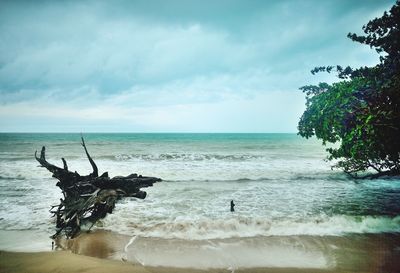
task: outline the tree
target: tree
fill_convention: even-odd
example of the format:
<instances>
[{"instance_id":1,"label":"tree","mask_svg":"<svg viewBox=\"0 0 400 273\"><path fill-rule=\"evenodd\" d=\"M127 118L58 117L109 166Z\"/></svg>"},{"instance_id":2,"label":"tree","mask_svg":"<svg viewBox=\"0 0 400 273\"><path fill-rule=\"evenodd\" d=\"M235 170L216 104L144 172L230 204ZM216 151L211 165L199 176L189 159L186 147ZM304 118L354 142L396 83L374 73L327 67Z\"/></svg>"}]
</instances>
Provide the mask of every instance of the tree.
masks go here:
<instances>
[{"instance_id":1,"label":"tree","mask_svg":"<svg viewBox=\"0 0 400 273\"><path fill-rule=\"evenodd\" d=\"M45 168L53 174L53 177L59 180L56 185L62 190L64 199L60 199L60 204L52 206L50 211L56 218L56 232L53 236L54 239L63 232L69 237L73 237L79 234L82 225L86 226L90 225L89 229L99 220L105 217L108 213L112 213L117 201L123 197L134 197L142 199L146 198L146 192L139 190L142 188L151 186L155 183L161 181L161 178L151 177L145 177L140 175L134 174L126 176L118 176L110 178L107 171L99 177L97 166L89 154L82 136L82 145L93 170L89 175L82 176L76 172L69 171L66 160L62 157L63 168L58 167L48 162L45 155L45 147L43 146L39 158L35 151L35 158L40 164L40 166Z\"/></svg>"},{"instance_id":2,"label":"tree","mask_svg":"<svg viewBox=\"0 0 400 273\"><path fill-rule=\"evenodd\" d=\"M400 1L398 0L389 12L384 12L383 16L369 21L367 25L363 26L364 37L350 32L347 36L354 41L368 45L380 55L380 61L376 66L354 69L350 67L343 68L339 66L318 67L312 70L312 74L319 72L329 72L336 71L340 81L332 84L322 83L315 85L304 86L300 88L306 95L306 109L301 118L298 125L299 135L306 138L315 137L322 140L324 145L328 143L338 143L332 148L326 148L329 154L328 159L337 161L333 167L340 168L353 177L359 177L362 172L372 170L376 173L365 175L361 177L376 178L385 175L400 175Z\"/></svg>"}]
</instances>

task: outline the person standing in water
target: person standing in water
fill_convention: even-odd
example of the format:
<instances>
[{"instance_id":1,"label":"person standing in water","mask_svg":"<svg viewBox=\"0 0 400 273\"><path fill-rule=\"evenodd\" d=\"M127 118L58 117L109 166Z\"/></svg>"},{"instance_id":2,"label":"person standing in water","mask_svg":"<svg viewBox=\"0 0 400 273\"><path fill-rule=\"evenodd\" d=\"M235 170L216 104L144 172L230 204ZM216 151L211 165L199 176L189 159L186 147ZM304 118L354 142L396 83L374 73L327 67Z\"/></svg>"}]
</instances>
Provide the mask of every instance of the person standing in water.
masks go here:
<instances>
[{"instance_id":1,"label":"person standing in water","mask_svg":"<svg viewBox=\"0 0 400 273\"><path fill-rule=\"evenodd\" d=\"M234 201L232 200L231 199L230 206L230 211L233 212L235 211L234 207L235 207Z\"/></svg>"}]
</instances>

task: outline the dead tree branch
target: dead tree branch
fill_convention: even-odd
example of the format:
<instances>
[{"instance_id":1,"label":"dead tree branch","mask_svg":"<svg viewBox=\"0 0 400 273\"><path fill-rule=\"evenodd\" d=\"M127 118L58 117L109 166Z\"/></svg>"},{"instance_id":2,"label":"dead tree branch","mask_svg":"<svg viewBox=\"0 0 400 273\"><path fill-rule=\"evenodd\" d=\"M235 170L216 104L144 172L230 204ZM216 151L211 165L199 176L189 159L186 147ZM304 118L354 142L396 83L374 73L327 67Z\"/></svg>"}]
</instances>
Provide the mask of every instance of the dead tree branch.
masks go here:
<instances>
[{"instance_id":1,"label":"dead tree branch","mask_svg":"<svg viewBox=\"0 0 400 273\"><path fill-rule=\"evenodd\" d=\"M40 164L40 166L45 168L52 173L52 176L58 180L56 185L63 191L64 199L60 199L60 204L51 207L50 211L56 218L56 225L57 231L53 236L57 236L63 232L69 237L73 237L77 235L81 229L82 225L86 225L93 226L98 220L103 218L115 208L116 201L123 197L134 197L144 199L147 193L139 189L151 186L156 182L162 181L155 177L145 177L140 175L134 174L126 176L118 176L110 178L107 171L98 177L98 167L89 154L83 137L81 137L83 147L93 170L90 175L82 176L76 172L69 171L66 160L62 157L63 169L46 161L45 148L43 145L39 158L35 151L35 158Z\"/></svg>"}]
</instances>

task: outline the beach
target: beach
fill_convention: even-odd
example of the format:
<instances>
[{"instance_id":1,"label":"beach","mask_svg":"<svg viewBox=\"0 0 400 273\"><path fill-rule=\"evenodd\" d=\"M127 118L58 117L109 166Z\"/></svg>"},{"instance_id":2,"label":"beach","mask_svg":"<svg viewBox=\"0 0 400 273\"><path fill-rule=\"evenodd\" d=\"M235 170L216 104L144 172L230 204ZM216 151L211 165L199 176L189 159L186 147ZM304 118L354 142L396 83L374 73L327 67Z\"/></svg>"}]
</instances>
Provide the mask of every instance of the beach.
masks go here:
<instances>
[{"instance_id":1,"label":"beach","mask_svg":"<svg viewBox=\"0 0 400 273\"><path fill-rule=\"evenodd\" d=\"M106 273L110 272L133 273L170 273L174 272L178 273L183 272L193 273L210 272L232 272L228 270L222 269L204 270L158 267L148 267L138 266L122 262L106 260L84 256L77 255L65 252L23 253L18 253L0 252L0 258L7 261L1 263L0 272L52 273L50 272L69 273L81 272L96 273ZM240 269L233 271L238 272L248 273L252 272L257 273L313 273L346 272L350 273L355 272L378 272L376 271L340 271L311 269L289 268L254 268L250 269Z\"/></svg>"},{"instance_id":2,"label":"beach","mask_svg":"<svg viewBox=\"0 0 400 273\"><path fill-rule=\"evenodd\" d=\"M264 250L260 248L260 244L254 246L257 252L263 252L264 260L270 258L269 266L258 267L253 264L249 267L243 264L238 267L238 257L256 253L250 251L248 247L236 247L240 240L233 240L221 242L211 242L216 249L224 243L225 258L230 255L233 259L230 267L215 266L215 261L221 260L223 256L217 252L211 257L201 246L199 242L184 242L174 241L162 242L145 238L140 242L136 242L138 249L136 255L142 251L148 253L145 261L126 256L124 250L129 241L128 237L112 232L98 231L93 233L83 234L72 240L57 240L55 251L48 245L49 251L21 252L0 251L0 272L144 272L266 272L311 272L398 272L400 265L400 250L398 246L400 242L400 236L391 234L376 236L361 236L353 238L324 237L318 238L306 237L290 238L290 243L282 244L287 238L259 238L249 241L266 241ZM27 250L33 249L26 237L22 236L16 232L5 234L3 231L2 236L6 235L14 241L24 241ZM317 245L319 250L324 249L319 255L331 258L330 264L325 265L318 264ZM308 258L315 259L308 265L303 261ZM7 245L2 242L2 247L12 248L11 244ZM298 252L297 256L293 254L296 244ZM31 238L33 242L42 240ZM199 264L196 260L200 260L203 264ZM172 253L165 248L172 249ZM187 253L189 249L193 253ZM238 256L234 256L236 251ZM135 255L131 251L130 255Z\"/></svg>"},{"instance_id":3,"label":"beach","mask_svg":"<svg viewBox=\"0 0 400 273\"><path fill-rule=\"evenodd\" d=\"M174 0L131 0L35 1L0 1L0 273L392 273L400 272L400 0L339 0L331 1L255 0L192 1Z\"/></svg>"},{"instance_id":4,"label":"beach","mask_svg":"<svg viewBox=\"0 0 400 273\"><path fill-rule=\"evenodd\" d=\"M147 199L125 198L118 202L114 211L95 225L88 233L84 226L82 233L76 238L67 240L64 236L56 239L53 251L50 236L55 233L55 223L49 212L50 206L56 204L62 196L54 178L43 168L38 168L33 156L34 151L45 145L49 163L62 164L60 157L67 159L70 170L76 170L81 174L89 174L90 168L77 134L0 134L0 251L0 272L244 272L399 272L400 248L400 179L354 181L336 169L331 171L329 163L324 161L325 151L318 141L300 139L296 134L89 134L85 136L87 147L102 173L107 170L111 176L135 174L160 177L164 180L145 190L148 194ZM235 202L235 212L230 211L230 200Z\"/></svg>"},{"instance_id":5,"label":"beach","mask_svg":"<svg viewBox=\"0 0 400 273\"><path fill-rule=\"evenodd\" d=\"M50 272L69 273L83 272L92 273L106 273L110 272L133 273L170 273L174 272L178 273L185 272L191 273L212 272L230 272L222 269L216 270L204 270L157 267L146 267L134 265L122 262L106 260L84 256L77 255L66 252L60 252L26 253L20 253L0 252L0 258L7 262L1 262L0 272L52 273ZM341 272L339 271L333 271L309 269L277 268L253 268L251 269L240 269L234 272L275 273L287 273L291 272L298 273L318 273ZM351 273L352 271L345 271ZM353 271L360 272L362 271Z\"/></svg>"}]
</instances>

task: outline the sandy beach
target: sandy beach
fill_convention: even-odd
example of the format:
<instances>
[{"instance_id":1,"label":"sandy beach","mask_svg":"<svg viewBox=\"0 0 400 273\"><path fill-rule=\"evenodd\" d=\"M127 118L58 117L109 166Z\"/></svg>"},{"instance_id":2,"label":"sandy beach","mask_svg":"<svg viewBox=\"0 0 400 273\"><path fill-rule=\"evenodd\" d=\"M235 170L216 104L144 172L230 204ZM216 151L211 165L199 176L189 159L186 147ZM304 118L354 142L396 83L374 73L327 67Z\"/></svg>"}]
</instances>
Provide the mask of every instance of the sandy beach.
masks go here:
<instances>
[{"instance_id":1,"label":"sandy beach","mask_svg":"<svg viewBox=\"0 0 400 273\"><path fill-rule=\"evenodd\" d=\"M74 254L66 251L45 252L35 253L27 253L5 252L0 253L0 272L7 273L18 273L22 272L27 273L51 273L55 272L62 273L73 273L77 272L96 273L108 273L112 272L125 273L170 273L174 272L178 273L183 272L193 273L208 272L232 272L227 269L216 269L200 270L184 268L150 267L135 265L121 261L108 260ZM312 273L345 272L376 272L374 271L345 271L329 270L311 269L289 268L253 268L249 269L238 269L233 272L249 272L259 273L263 272L276 273L287 273L291 272L298 273Z\"/></svg>"},{"instance_id":2,"label":"sandy beach","mask_svg":"<svg viewBox=\"0 0 400 273\"><path fill-rule=\"evenodd\" d=\"M213 256L204 249L204 245L197 241L165 241L146 238L141 238L132 243L131 237L107 231L98 230L90 233L84 233L72 240L61 239L56 241L55 250L51 251L51 244L49 239L46 248L42 237L36 235L29 238L28 234L15 231L9 232L1 231L1 248L9 250L0 252L0 272L61 272L179 272L274 272L279 273L300 272L366 272L400 272L400 252L398 248L400 237L394 234L361 236L347 238L331 236L327 237L290 237L290 246L284 249L277 248L287 239L283 237L271 238L249 238L242 242L238 239L226 240L220 243L215 241L211 242L215 248L225 245L226 256L230 255L237 260L237 265L232 267L225 266L218 266L215 261L223 262L222 256L218 257L218 252L212 252ZM259 251L264 257L264 264L269 266L245 266L244 259L251 261L251 255ZM321 255L331 259L327 266L320 265L316 253L313 249L316 245L322 250ZM302 243L303 256L294 256L290 249ZM270 254L262 249L260 244L254 245L254 241L264 241ZM239 252L242 257L242 263L239 267L241 260L234 254L238 250L232 246L241 244ZM305 264L307 257L315 258L315 263ZM27 251L23 252L20 247L24 239ZM136 244L135 256L130 248L132 244ZM250 241L255 252L249 252L249 242ZM18 252L9 251L18 248ZM38 242L42 242L41 247L38 247ZM268 263L268 258L273 260Z\"/></svg>"},{"instance_id":3,"label":"sandy beach","mask_svg":"<svg viewBox=\"0 0 400 273\"><path fill-rule=\"evenodd\" d=\"M76 0L56 1L0 0L0 273L357 273L400 273L400 0L263 0L191 0Z\"/></svg>"}]
</instances>

